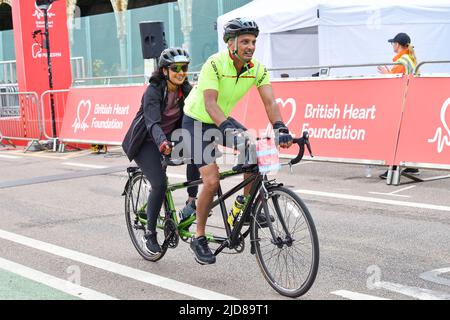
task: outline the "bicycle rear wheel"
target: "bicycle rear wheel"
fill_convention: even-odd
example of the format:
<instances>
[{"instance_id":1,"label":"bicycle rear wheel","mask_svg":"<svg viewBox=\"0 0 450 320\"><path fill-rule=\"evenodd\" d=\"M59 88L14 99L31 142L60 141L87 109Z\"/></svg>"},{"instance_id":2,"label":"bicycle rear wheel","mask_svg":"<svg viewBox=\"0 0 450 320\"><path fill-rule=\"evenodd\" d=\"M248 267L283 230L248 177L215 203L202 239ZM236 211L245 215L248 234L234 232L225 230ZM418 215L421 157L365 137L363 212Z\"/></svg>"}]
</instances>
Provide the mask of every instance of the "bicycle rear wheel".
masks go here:
<instances>
[{"instance_id":1,"label":"bicycle rear wheel","mask_svg":"<svg viewBox=\"0 0 450 320\"><path fill-rule=\"evenodd\" d=\"M142 173L138 173L133 176L125 196L125 215L128 231L133 244L140 255L145 259L149 261L155 262L161 259L165 254L167 250L167 246L161 246L164 239L164 235L158 232L158 242L161 247L161 253L153 255L148 253L144 248L144 244L142 239L146 231L146 210L148 195L151 189L150 183L148 181Z\"/></svg>"},{"instance_id":2,"label":"bicycle rear wheel","mask_svg":"<svg viewBox=\"0 0 450 320\"><path fill-rule=\"evenodd\" d=\"M267 215L264 209L263 203L260 199L255 205L255 214L252 220L251 240L254 245L258 264L266 280L279 294L290 297L298 297L306 293L314 282L317 274L319 261L319 246L317 234L313 220L306 206L297 194L283 187L274 187L269 190L270 196L267 202ZM271 216L274 237L266 223L261 223L260 215L267 217Z\"/></svg>"}]
</instances>

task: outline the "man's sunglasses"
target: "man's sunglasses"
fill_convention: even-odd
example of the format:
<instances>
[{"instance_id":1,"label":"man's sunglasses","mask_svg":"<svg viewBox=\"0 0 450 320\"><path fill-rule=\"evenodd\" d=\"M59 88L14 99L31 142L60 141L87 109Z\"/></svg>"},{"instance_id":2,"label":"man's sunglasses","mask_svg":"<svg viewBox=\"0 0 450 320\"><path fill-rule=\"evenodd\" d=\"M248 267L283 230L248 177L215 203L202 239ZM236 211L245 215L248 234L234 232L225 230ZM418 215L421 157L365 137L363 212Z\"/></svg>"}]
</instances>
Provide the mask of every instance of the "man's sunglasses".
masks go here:
<instances>
[{"instance_id":1,"label":"man's sunglasses","mask_svg":"<svg viewBox=\"0 0 450 320\"><path fill-rule=\"evenodd\" d=\"M188 65L172 65L168 68L172 71L177 73L182 72L180 71L187 72L188 70Z\"/></svg>"}]
</instances>

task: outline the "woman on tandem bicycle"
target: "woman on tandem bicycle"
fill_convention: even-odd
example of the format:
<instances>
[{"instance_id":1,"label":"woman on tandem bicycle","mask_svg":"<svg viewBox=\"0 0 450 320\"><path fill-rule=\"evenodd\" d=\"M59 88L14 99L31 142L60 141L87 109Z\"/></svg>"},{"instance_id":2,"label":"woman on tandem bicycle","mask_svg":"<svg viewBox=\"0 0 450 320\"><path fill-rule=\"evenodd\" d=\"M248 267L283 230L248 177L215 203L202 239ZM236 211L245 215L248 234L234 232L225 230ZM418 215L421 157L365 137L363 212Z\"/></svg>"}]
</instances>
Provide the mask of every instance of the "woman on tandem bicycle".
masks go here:
<instances>
[{"instance_id":1,"label":"woman on tandem bicycle","mask_svg":"<svg viewBox=\"0 0 450 320\"><path fill-rule=\"evenodd\" d=\"M170 137L174 130L181 127L181 121L183 114L184 100L192 88L187 79L187 71L190 60L188 52L181 48L168 48L161 53L158 64L159 68L150 79L150 83L143 96L141 107L137 113L124 139L122 146L130 161L134 160L150 183L151 187L145 212L140 213L146 219L148 232L142 236L143 246L148 254L161 254L161 248L157 241L156 226L158 214L164 200L167 184L165 170L161 165L160 158L162 154L169 155L173 149L170 141ZM187 217L195 212L195 200L198 190L198 186L193 186L188 189L188 200L182 212L183 218ZM187 180L197 180L200 176L198 168L193 165L187 165Z\"/></svg>"}]
</instances>

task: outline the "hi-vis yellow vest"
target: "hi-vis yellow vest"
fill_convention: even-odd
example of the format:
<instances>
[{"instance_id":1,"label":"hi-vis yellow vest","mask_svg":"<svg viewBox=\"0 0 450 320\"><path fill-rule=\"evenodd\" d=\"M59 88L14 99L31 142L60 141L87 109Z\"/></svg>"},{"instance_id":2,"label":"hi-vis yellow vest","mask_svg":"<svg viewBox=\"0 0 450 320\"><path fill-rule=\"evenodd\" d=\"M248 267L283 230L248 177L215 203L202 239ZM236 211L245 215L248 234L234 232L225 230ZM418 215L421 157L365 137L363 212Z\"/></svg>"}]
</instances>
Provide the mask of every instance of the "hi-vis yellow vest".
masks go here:
<instances>
[{"instance_id":1,"label":"hi-vis yellow vest","mask_svg":"<svg viewBox=\"0 0 450 320\"><path fill-rule=\"evenodd\" d=\"M395 62L397 62L401 63L405 68L406 74L413 74L415 69L416 65L413 60L409 55L410 54L404 54Z\"/></svg>"}]
</instances>

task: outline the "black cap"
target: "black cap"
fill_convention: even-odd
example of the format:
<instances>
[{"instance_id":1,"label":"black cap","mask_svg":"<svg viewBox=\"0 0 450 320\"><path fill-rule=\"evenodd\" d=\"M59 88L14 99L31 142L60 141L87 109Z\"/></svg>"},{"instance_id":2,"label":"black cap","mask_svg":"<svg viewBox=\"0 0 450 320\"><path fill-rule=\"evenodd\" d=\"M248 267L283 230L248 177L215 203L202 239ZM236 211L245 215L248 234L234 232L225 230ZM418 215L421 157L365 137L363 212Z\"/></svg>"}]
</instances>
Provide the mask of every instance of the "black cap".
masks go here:
<instances>
[{"instance_id":1,"label":"black cap","mask_svg":"<svg viewBox=\"0 0 450 320\"><path fill-rule=\"evenodd\" d=\"M398 43L403 46L406 46L411 43L411 40L409 36L405 33L398 33L393 39L389 39L388 42L393 42Z\"/></svg>"}]
</instances>

